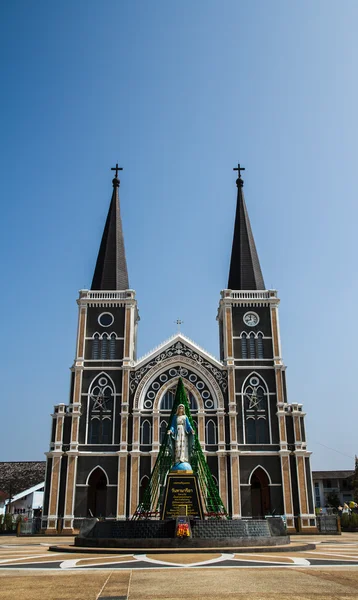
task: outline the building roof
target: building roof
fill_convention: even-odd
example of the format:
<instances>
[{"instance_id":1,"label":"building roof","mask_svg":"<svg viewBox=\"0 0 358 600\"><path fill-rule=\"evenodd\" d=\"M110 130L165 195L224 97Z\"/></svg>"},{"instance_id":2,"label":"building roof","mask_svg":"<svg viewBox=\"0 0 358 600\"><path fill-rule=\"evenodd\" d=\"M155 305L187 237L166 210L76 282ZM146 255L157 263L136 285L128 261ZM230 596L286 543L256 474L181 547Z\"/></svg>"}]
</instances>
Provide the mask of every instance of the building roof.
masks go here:
<instances>
[{"instance_id":1,"label":"building roof","mask_svg":"<svg viewBox=\"0 0 358 600\"><path fill-rule=\"evenodd\" d=\"M313 479L343 479L348 478L354 475L354 470L341 470L337 471L312 471L312 475Z\"/></svg>"},{"instance_id":2,"label":"building roof","mask_svg":"<svg viewBox=\"0 0 358 600\"><path fill-rule=\"evenodd\" d=\"M110 205L101 242L95 269L91 287L92 290L124 290L129 289L129 285L123 233L119 201L119 190L120 180L116 176L113 180L113 191Z\"/></svg>"},{"instance_id":3,"label":"building roof","mask_svg":"<svg viewBox=\"0 0 358 600\"><path fill-rule=\"evenodd\" d=\"M43 481L29 488L24 490L21 492L17 494L12 496L11 502L13 502L18 500L32 493L44 488L45 482ZM5 500L5 504L9 504L9 499Z\"/></svg>"},{"instance_id":4,"label":"building roof","mask_svg":"<svg viewBox=\"0 0 358 600\"><path fill-rule=\"evenodd\" d=\"M21 492L44 481L45 477L46 461L21 461L17 462L0 462L0 489L9 496L11 490L12 497Z\"/></svg>"},{"instance_id":5,"label":"building roof","mask_svg":"<svg viewBox=\"0 0 358 600\"><path fill-rule=\"evenodd\" d=\"M240 176L236 181L238 190L236 213L229 277L228 284L228 289L235 290L264 290L265 286L253 235L244 197L243 188L243 181Z\"/></svg>"}]
</instances>

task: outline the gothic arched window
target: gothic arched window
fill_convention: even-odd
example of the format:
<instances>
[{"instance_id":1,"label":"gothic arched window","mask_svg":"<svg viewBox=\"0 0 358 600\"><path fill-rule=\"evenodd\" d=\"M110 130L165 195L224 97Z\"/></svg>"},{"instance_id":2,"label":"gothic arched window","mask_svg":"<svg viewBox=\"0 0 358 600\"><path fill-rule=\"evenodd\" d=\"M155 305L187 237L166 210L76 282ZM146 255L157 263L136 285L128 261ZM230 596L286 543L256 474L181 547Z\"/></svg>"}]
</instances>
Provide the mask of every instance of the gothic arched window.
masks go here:
<instances>
[{"instance_id":1,"label":"gothic arched window","mask_svg":"<svg viewBox=\"0 0 358 600\"><path fill-rule=\"evenodd\" d=\"M173 407L175 396L176 390L176 386L166 391L161 400L160 405L160 411L171 411ZM198 409L196 400L194 396L190 391L186 390L187 395L191 412L196 412Z\"/></svg>"},{"instance_id":2,"label":"gothic arched window","mask_svg":"<svg viewBox=\"0 0 358 600\"><path fill-rule=\"evenodd\" d=\"M99 359L99 346L100 340L99 342L100 335L97 333L96 332L93 336L92 349L92 359L96 360Z\"/></svg>"},{"instance_id":3,"label":"gothic arched window","mask_svg":"<svg viewBox=\"0 0 358 600\"><path fill-rule=\"evenodd\" d=\"M209 420L206 424L206 444L209 445L216 445L217 443L217 428L216 424L213 420Z\"/></svg>"},{"instance_id":4,"label":"gothic arched window","mask_svg":"<svg viewBox=\"0 0 358 600\"><path fill-rule=\"evenodd\" d=\"M164 441L166 433L168 427L168 423L164 420L162 420L160 424L160 443L162 443Z\"/></svg>"},{"instance_id":5,"label":"gothic arched window","mask_svg":"<svg viewBox=\"0 0 358 600\"><path fill-rule=\"evenodd\" d=\"M115 360L116 342L116 334L114 333L112 333L110 337L109 346L109 358L113 360L114 358Z\"/></svg>"},{"instance_id":6,"label":"gothic arched window","mask_svg":"<svg viewBox=\"0 0 358 600\"><path fill-rule=\"evenodd\" d=\"M243 391L243 400L245 424L246 440L247 444L270 444L269 427L268 398L265 383L257 375L250 376L247 384Z\"/></svg>"},{"instance_id":7,"label":"gothic arched window","mask_svg":"<svg viewBox=\"0 0 358 600\"><path fill-rule=\"evenodd\" d=\"M104 333L102 337L101 352L101 359L104 360L108 358L108 334L106 333Z\"/></svg>"},{"instance_id":8,"label":"gothic arched window","mask_svg":"<svg viewBox=\"0 0 358 600\"><path fill-rule=\"evenodd\" d=\"M241 339L241 354L243 359L246 359L247 357L247 334L245 333L243 333Z\"/></svg>"},{"instance_id":9,"label":"gothic arched window","mask_svg":"<svg viewBox=\"0 0 358 600\"><path fill-rule=\"evenodd\" d=\"M112 444L113 417L115 392L113 384L106 374L100 373L93 381L90 387L89 396L89 421L88 444Z\"/></svg>"},{"instance_id":10,"label":"gothic arched window","mask_svg":"<svg viewBox=\"0 0 358 600\"><path fill-rule=\"evenodd\" d=\"M152 443L152 427L151 423L147 420L144 420L141 425L141 444L144 445L151 445Z\"/></svg>"},{"instance_id":11,"label":"gothic arched window","mask_svg":"<svg viewBox=\"0 0 358 600\"><path fill-rule=\"evenodd\" d=\"M264 358L263 351L263 335L261 332L257 334L257 356L259 359L263 359Z\"/></svg>"},{"instance_id":12,"label":"gothic arched window","mask_svg":"<svg viewBox=\"0 0 358 600\"><path fill-rule=\"evenodd\" d=\"M255 340L255 335L252 331L249 336L249 348L250 358L252 359L256 357Z\"/></svg>"}]
</instances>

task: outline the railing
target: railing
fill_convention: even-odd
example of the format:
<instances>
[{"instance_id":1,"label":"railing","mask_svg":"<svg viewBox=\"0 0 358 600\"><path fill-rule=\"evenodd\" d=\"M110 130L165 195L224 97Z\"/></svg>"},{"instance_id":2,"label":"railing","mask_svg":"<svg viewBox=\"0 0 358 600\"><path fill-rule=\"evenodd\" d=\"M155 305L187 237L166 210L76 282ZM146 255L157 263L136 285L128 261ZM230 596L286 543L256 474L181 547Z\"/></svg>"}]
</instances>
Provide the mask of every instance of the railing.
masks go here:
<instances>
[{"instance_id":1,"label":"railing","mask_svg":"<svg viewBox=\"0 0 358 600\"><path fill-rule=\"evenodd\" d=\"M133 290L121 291L98 291L80 290L80 299L99 300L121 300L130 299L135 297L135 293Z\"/></svg>"},{"instance_id":2,"label":"railing","mask_svg":"<svg viewBox=\"0 0 358 600\"><path fill-rule=\"evenodd\" d=\"M222 297L224 298L226 297L236 299L243 299L260 300L264 299L265 300L272 298L277 298L277 290L257 291L240 291L224 290L222 293Z\"/></svg>"}]
</instances>

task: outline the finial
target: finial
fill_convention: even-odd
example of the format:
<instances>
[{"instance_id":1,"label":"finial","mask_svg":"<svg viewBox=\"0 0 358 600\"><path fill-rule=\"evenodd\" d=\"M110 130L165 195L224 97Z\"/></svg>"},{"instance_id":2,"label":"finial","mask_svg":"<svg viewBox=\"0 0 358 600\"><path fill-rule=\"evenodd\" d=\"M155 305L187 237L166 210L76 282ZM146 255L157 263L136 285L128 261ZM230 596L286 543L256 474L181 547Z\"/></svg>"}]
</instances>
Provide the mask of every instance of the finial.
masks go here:
<instances>
[{"instance_id":1,"label":"finial","mask_svg":"<svg viewBox=\"0 0 358 600\"><path fill-rule=\"evenodd\" d=\"M238 171L238 178L236 181L237 187L241 186L242 188L244 183L242 178L241 177L241 171L245 170L245 169L243 166L242 168L239 162L238 165L235 169L234 167L233 170Z\"/></svg>"},{"instance_id":2,"label":"finial","mask_svg":"<svg viewBox=\"0 0 358 600\"><path fill-rule=\"evenodd\" d=\"M175 322L176 323L178 328L178 332L180 332L180 327L184 322L184 321L178 318Z\"/></svg>"},{"instance_id":3,"label":"finial","mask_svg":"<svg viewBox=\"0 0 358 600\"><path fill-rule=\"evenodd\" d=\"M113 170L117 173L115 173L115 177L112 181L114 187L119 187L120 181L118 177L118 171L122 170L124 169L120 167L119 168L118 163L115 164L117 165L113 168L110 169Z\"/></svg>"}]
</instances>

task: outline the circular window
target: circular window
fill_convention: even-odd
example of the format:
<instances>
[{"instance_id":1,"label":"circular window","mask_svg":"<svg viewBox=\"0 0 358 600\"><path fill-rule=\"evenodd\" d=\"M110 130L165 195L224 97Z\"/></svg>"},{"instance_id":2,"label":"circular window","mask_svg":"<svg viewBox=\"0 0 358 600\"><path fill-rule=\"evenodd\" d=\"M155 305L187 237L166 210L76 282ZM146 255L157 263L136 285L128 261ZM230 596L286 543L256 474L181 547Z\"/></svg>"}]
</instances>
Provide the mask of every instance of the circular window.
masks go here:
<instances>
[{"instance_id":1,"label":"circular window","mask_svg":"<svg viewBox=\"0 0 358 600\"><path fill-rule=\"evenodd\" d=\"M153 400L155 397L155 392L151 390L152 391L148 391L147 396L149 399Z\"/></svg>"},{"instance_id":2,"label":"circular window","mask_svg":"<svg viewBox=\"0 0 358 600\"><path fill-rule=\"evenodd\" d=\"M113 314L106 312L104 313L103 313L98 317L98 321L100 325L104 327L108 327L113 324L114 320Z\"/></svg>"},{"instance_id":3,"label":"circular window","mask_svg":"<svg viewBox=\"0 0 358 600\"><path fill-rule=\"evenodd\" d=\"M107 379L105 377L101 377L98 382L100 386L105 386L107 383Z\"/></svg>"},{"instance_id":4,"label":"circular window","mask_svg":"<svg viewBox=\"0 0 358 600\"><path fill-rule=\"evenodd\" d=\"M200 381L196 383L196 385L197 389L202 390L205 386L206 385L202 382Z\"/></svg>"},{"instance_id":5,"label":"circular window","mask_svg":"<svg viewBox=\"0 0 358 600\"><path fill-rule=\"evenodd\" d=\"M176 377L177 375L177 370L175 369L170 369L169 371L169 375L172 377Z\"/></svg>"},{"instance_id":6,"label":"circular window","mask_svg":"<svg viewBox=\"0 0 358 600\"><path fill-rule=\"evenodd\" d=\"M210 398L210 394L209 391L205 390L201 393L202 398L206 400L206 399Z\"/></svg>"},{"instance_id":7,"label":"circular window","mask_svg":"<svg viewBox=\"0 0 358 600\"><path fill-rule=\"evenodd\" d=\"M152 401L147 399L144 402L144 406L147 410L148 409L152 408Z\"/></svg>"},{"instance_id":8,"label":"circular window","mask_svg":"<svg viewBox=\"0 0 358 600\"><path fill-rule=\"evenodd\" d=\"M161 382L166 382L168 380L168 376L165 374L161 374L159 378Z\"/></svg>"},{"instance_id":9,"label":"circular window","mask_svg":"<svg viewBox=\"0 0 358 600\"><path fill-rule=\"evenodd\" d=\"M251 377L250 380L250 384L254 386L258 386L259 384L259 379L256 377Z\"/></svg>"},{"instance_id":10,"label":"circular window","mask_svg":"<svg viewBox=\"0 0 358 600\"><path fill-rule=\"evenodd\" d=\"M193 383L195 383L197 379L197 376L195 374L191 374L190 376L189 374L189 380Z\"/></svg>"},{"instance_id":11,"label":"circular window","mask_svg":"<svg viewBox=\"0 0 358 600\"><path fill-rule=\"evenodd\" d=\"M210 399L209 399L205 401L205 407L209 409L212 408L213 408L213 401Z\"/></svg>"},{"instance_id":12,"label":"circular window","mask_svg":"<svg viewBox=\"0 0 358 600\"><path fill-rule=\"evenodd\" d=\"M152 388L155 390L157 390L161 387L160 386L159 382L155 382L152 384Z\"/></svg>"}]
</instances>

